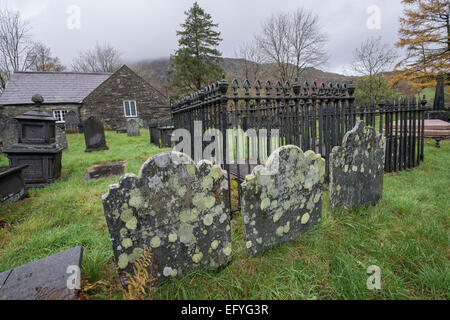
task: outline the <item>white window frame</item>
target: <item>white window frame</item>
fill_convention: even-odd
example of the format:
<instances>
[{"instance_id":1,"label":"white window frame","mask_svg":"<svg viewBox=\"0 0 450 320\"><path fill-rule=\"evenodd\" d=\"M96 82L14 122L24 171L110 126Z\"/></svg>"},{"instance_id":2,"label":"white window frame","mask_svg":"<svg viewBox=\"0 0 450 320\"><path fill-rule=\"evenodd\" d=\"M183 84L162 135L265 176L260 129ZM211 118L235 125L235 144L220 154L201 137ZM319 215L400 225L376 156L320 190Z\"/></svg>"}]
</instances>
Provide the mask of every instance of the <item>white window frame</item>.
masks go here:
<instances>
[{"instance_id":1,"label":"white window frame","mask_svg":"<svg viewBox=\"0 0 450 320\"><path fill-rule=\"evenodd\" d=\"M136 118L138 115L137 108L137 104L135 100L125 100L124 102L123 100L124 114L126 118ZM128 103L129 107L130 115L127 115L126 108L126 103ZM133 114L131 107L131 103L134 103L134 109L135 113Z\"/></svg>"},{"instance_id":2,"label":"white window frame","mask_svg":"<svg viewBox=\"0 0 450 320\"><path fill-rule=\"evenodd\" d=\"M53 112L53 117L57 119L56 123L65 123L65 115L67 114L68 110L58 109L52 110Z\"/></svg>"}]
</instances>

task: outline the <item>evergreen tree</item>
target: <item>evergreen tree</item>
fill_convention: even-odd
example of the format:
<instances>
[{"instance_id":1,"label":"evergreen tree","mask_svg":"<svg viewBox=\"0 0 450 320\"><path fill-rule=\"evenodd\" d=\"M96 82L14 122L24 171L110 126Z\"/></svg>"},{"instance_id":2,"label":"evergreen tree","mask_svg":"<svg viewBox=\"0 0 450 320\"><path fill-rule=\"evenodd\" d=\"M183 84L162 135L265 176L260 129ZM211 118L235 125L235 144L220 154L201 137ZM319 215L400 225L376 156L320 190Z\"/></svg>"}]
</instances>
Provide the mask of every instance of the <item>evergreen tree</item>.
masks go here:
<instances>
[{"instance_id":1,"label":"evergreen tree","mask_svg":"<svg viewBox=\"0 0 450 320\"><path fill-rule=\"evenodd\" d=\"M185 13L187 17L185 21L181 26L183 30L177 32L179 47L174 56L171 57L171 70L168 72L169 88L174 91L176 97L194 92L199 90L213 82L219 80L223 70L219 65L221 59L221 53L216 48L222 39L220 37L220 32L215 30L218 26L218 24L213 23L211 16L207 13L195 2L192 7Z\"/></svg>"}]
</instances>

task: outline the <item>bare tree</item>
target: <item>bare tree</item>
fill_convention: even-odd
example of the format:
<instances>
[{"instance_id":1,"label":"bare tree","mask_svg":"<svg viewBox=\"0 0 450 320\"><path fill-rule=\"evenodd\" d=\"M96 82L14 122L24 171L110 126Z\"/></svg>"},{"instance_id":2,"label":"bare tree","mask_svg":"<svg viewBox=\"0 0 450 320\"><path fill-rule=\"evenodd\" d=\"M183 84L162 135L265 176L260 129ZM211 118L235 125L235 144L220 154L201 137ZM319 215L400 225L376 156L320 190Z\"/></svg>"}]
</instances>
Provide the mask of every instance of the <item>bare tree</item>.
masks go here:
<instances>
[{"instance_id":1,"label":"bare tree","mask_svg":"<svg viewBox=\"0 0 450 320\"><path fill-rule=\"evenodd\" d=\"M4 90L7 82L14 71L26 71L30 69L34 61L33 47L33 43L31 39L30 28L27 22L22 19L20 11L11 11L7 9L0 9L0 93Z\"/></svg>"},{"instance_id":2,"label":"bare tree","mask_svg":"<svg viewBox=\"0 0 450 320\"><path fill-rule=\"evenodd\" d=\"M74 59L72 65L72 69L77 72L106 72L110 73L114 72L122 66L121 53L109 44L101 45L97 42L95 47L91 50L87 50L83 52L80 52L79 56Z\"/></svg>"},{"instance_id":3,"label":"bare tree","mask_svg":"<svg viewBox=\"0 0 450 320\"><path fill-rule=\"evenodd\" d=\"M380 81L383 72L387 71L392 67L393 67L395 60L399 57L394 47L381 42L382 38L380 37L371 37L361 44L360 48L355 49L353 62L352 65L353 70L360 75L367 77L368 84L367 85L367 97L365 98L371 99L375 98L375 93L377 90L378 84L382 84L384 81Z\"/></svg>"},{"instance_id":4,"label":"bare tree","mask_svg":"<svg viewBox=\"0 0 450 320\"><path fill-rule=\"evenodd\" d=\"M262 64L264 61L264 57L261 51L258 47L256 42L245 42L240 47L235 50L235 56L243 60L243 74L244 78L249 80L252 83L261 76L262 70Z\"/></svg>"},{"instance_id":5,"label":"bare tree","mask_svg":"<svg viewBox=\"0 0 450 320\"><path fill-rule=\"evenodd\" d=\"M37 41L34 45L33 50L34 57L33 62L31 69L35 71L46 72L60 72L66 69L61 63L58 57L53 57L51 53L51 49L42 43Z\"/></svg>"},{"instance_id":6,"label":"bare tree","mask_svg":"<svg viewBox=\"0 0 450 320\"><path fill-rule=\"evenodd\" d=\"M299 9L290 14L283 13L274 15L262 25L262 32L257 38L258 46L263 53L268 63L274 63L277 67L280 79L283 82L295 78L301 78L302 74L307 67L316 67L324 63L328 60L328 56L324 48L327 41L327 35L321 31L321 29L318 16L305 9Z\"/></svg>"}]
</instances>

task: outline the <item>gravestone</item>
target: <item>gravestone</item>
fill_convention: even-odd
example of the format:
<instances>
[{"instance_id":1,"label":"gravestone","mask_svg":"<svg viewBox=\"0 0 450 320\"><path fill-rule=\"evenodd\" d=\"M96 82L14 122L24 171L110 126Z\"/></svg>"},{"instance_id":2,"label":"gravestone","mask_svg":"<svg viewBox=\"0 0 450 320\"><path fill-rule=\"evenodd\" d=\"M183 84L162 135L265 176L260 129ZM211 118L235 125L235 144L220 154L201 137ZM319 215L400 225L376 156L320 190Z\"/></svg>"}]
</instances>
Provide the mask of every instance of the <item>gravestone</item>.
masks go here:
<instances>
[{"instance_id":1,"label":"gravestone","mask_svg":"<svg viewBox=\"0 0 450 320\"><path fill-rule=\"evenodd\" d=\"M108 150L106 143L103 122L98 119L94 117L90 117L83 123L86 148L85 152L88 152L104 150Z\"/></svg>"},{"instance_id":2,"label":"gravestone","mask_svg":"<svg viewBox=\"0 0 450 320\"><path fill-rule=\"evenodd\" d=\"M77 247L30 263L4 272L0 273L0 300L68 300L76 298L76 290L75 285L80 276L80 272L83 248Z\"/></svg>"},{"instance_id":3,"label":"gravestone","mask_svg":"<svg viewBox=\"0 0 450 320\"><path fill-rule=\"evenodd\" d=\"M126 129L128 137L129 136L140 136L140 127L138 121L134 119L131 119L127 121Z\"/></svg>"},{"instance_id":4,"label":"gravestone","mask_svg":"<svg viewBox=\"0 0 450 320\"><path fill-rule=\"evenodd\" d=\"M246 176L242 186L242 196L241 200L244 229L245 252L249 256L266 251L278 244L294 239L320 222L322 207L322 195L325 171L325 161L320 155L310 151L304 152L296 146L288 145L277 149L271 155L264 166L260 165L254 168L251 174Z\"/></svg>"},{"instance_id":5,"label":"gravestone","mask_svg":"<svg viewBox=\"0 0 450 320\"><path fill-rule=\"evenodd\" d=\"M167 126L158 128L159 130L159 134L161 143L160 143L159 147L162 148L168 148L172 147L172 140L171 142L172 135L174 128L173 126Z\"/></svg>"},{"instance_id":6,"label":"gravestone","mask_svg":"<svg viewBox=\"0 0 450 320\"><path fill-rule=\"evenodd\" d=\"M19 123L16 119L9 118L4 120L0 123L0 136L2 143L2 150L7 149L13 145L19 143L20 128L20 124Z\"/></svg>"},{"instance_id":7,"label":"gravestone","mask_svg":"<svg viewBox=\"0 0 450 320\"><path fill-rule=\"evenodd\" d=\"M67 138L66 135L65 131L58 126L56 126L55 130L55 135L56 143L58 148L63 148L63 150L67 150L68 148Z\"/></svg>"},{"instance_id":8,"label":"gravestone","mask_svg":"<svg viewBox=\"0 0 450 320\"><path fill-rule=\"evenodd\" d=\"M133 262L142 255L144 251L150 248L152 257L154 274L157 284L174 277L205 267L218 268L226 263L231 254L230 214L226 198L224 175L219 166L213 166L209 161L201 161L196 165L187 155L177 152L165 152L154 156L143 164L138 177L133 174L127 174L121 177L118 184L109 186L109 192L102 197L104 210L114 253L117 262L122 283L126 284L129 274L133 274Z\"/></svg>"},{"instance_id":9,"label":"gravestone","mask_svg":"<svg viewBox=\"0 0 450 320\"><path fill-rule=\"evenodd\" d=\"M433 105L433 109L426 112L426 119L435 119L444 121L448 121L450 114L448 110L445 110L445 78L444 80L445 75L441 72L437 75L437 81L436 85L435 94Z\"/></svg>"},{"instance_id":10,"label":"gravestone","mask_svg":"<svg viewBox=\"0 0 450 320\"><path fill-rule=\"evenodd\" d=\"M73 111L70 111L66 113L65 118L65 124L66 132L69 133L79 133L80 121L80 119L77 113Z\"/></svg>"},{"instance_id":11,"label":"gravestone","mask_svg":"<svg viewBox=\"0 0 450 320\"><path fill-rule=\"evenodd\" d=\"M157 122L153 121L151 121L149 125L150 143L152 143L159 147L160 143L160 131L159 131Z\"/></svg>"},{"instance_id":12,"label":"gravestone","mask_svg":"<svg viewBox=\"0 0 450 320\"><path fill-rule=\"evenodd\" d=\"M385 139L379 132L378 135L373 127L366 126L364 122L359 119L354 128L345 134L342 145L334 147L330 156L330 203L333 208L342 207L351 210L360 205L371 205L375 204L380 200L382 196L384 164Z\"/></svg>"}]
</instances>

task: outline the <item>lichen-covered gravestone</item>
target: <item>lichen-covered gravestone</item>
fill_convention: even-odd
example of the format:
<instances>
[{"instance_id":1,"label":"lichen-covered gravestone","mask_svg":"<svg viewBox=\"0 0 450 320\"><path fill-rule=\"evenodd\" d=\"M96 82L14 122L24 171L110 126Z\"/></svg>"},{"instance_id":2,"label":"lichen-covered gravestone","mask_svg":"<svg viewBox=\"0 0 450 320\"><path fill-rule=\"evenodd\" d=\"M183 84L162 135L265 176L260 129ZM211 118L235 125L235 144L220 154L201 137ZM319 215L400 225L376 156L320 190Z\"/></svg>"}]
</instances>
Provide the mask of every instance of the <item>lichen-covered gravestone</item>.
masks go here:
<instances>
[{"instance_id":1,"label":"lichen-covered gravestone","mask_svg":"<svg viewBox=\"0 0 450 320\"><path fill-rule=\"evenodd\" d=\"M84 129L84 134L85 138L86 148L85 152L97 151L104 150L108 149L106 142L103 123L98 119L94 117L90 117L85 121L83 125Z\"/></svg>"},{"instance_id":2,"label":"lichen-covered gravestone","mask_svg":"<svg viewBox=\"0 0 450 320\"><path fill-rule=\"evenodd\" d=\"M127 174L121 177L119 183L109 187L109 192L102 197L104 210L111 238L114 254L119 268L119 272L123 285L127 282L128 274L133 274L133 262L142 255L144 250L151 249L153 265L152 269L158 283L200 268L208 267L217 268L225 264L231 255L230 213L227 205L224 176L220 168L206 161L201 161L196 165L187 155L177 152L165 152L151 158L143 164L138 177L133 174Z\"/></svg>"},{"instance_id":3,"label":"lichen-covered gravestone","mask_svg":"<svg viewBox=\"0 0 450 320\"><path fill-rule=\"evenodd\" d=\"M14 119L10 118L3 120L0 124L0 136L2 143L2 149L7 149L13 145L19 142L20 126L19 122Z\"/></svg>"},{"instance_id":4,"label":"lichen-covered gravestone","mask_svg":"<svg viewBox=\"0 0 450 320\"><path fill-rule=\"evenodd\" d=\"M128 136L140 136L140 126L137 120L133 119L127 121L126 131Z\"/></svg>"},{"instance_id":5,"label":"lichen-covered gravestone","mask_svg":"<svg viewBox=\"0 0 450 320\"><path fill-rule=\"evenodd\" d=\"M266 251L276 245L293 239L319 223L321 219L323 186L325 170L325 161L320 155L310 151L304 152L296 146L289 145L276 149L269 158L265 166L258 166L253 169L252 174L247 175L242 186L242 210L244 225L244 237L246 254L251 255Z\"/></svg>"},{"instance_id":6,"label":"lichen-covered gravestone","mask_svg":"<svg viewBox=\"0 0 450 320\"><path fill-rule=\"evenodd\" d=\"M62 150L67 150L68 148L68 146L66 134L64 130L57 126L56 125L55 132L55 140L56 138L57 147L62 148L64 149Z\"/></svg>"},{"instance_id":7,"label":"lichen-covered gravestone","mask_svg":"<svg viewBox=\"0 0 450 320\"><path fill-rule=\"evenodd\" d=\"M334 147L330 156L330 203L333 208L342 207L351 210L360 205L369 205L376 204L382 197L385 140L380 133L377 134L374 128L366 126L363 121L357 121L355 127L344 135L342 146L338 146Z\"/></svg>"}]
</instances>

